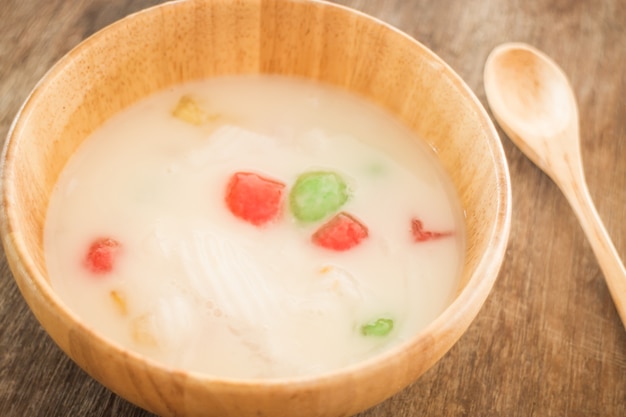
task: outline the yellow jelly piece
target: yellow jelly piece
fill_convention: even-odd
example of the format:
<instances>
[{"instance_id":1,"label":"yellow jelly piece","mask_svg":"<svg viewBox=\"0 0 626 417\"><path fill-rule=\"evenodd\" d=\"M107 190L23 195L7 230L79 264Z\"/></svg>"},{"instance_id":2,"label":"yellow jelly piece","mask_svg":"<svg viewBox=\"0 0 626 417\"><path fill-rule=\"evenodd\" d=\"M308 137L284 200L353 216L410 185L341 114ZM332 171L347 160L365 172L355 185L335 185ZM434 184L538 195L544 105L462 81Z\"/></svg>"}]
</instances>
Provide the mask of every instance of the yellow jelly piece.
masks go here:
<instances>
[{"instance_id":1,"label":"yellow jelly piece","mask_svg":"<svg viewBox=\"0 0 626 417\"><path fill-rule=\"evenodd\" d=\"M172 112L173 116L188 123L199 126L209 120L209 114L202 108L198 102L189 96L186 95L181 97Z\"/></svg>"},{"instance_id":2,"label":"yellow jelly piece","mask_svg":"<svg viewBox=\"0 0 626 417\"><path fill-rule=\"evenodd\" d=\"M149 314L144 314L135 318L131 322L131 332L133 340L138 344L143 346L152 347L157 347L158 343L157 339L152 330L152 323L153 317Z\"/></svg>"},{"instance_id":3,"label":"yellow jelly piece","mask_svg":"<svg viewBox=\"0 0 626 417\"><path fill-rule=\"evenodd\" d=\"M112 290L109 295L113 302L119 313L124 316L127 315L128 311L127 303L125 295L121 292L117 290Z\"/></svg>"},{"instance_id":4,"label":"yellow jelly piece","mask_svg":"<svg viewBox=\"0 0 626 417\"><path fill-rule=\"evenodd\" d=\"M320 270L319 272L322 274L326 274L330 273L333 269L333 267L331 266L323 266Z\"/></svg>"}]
</instances>

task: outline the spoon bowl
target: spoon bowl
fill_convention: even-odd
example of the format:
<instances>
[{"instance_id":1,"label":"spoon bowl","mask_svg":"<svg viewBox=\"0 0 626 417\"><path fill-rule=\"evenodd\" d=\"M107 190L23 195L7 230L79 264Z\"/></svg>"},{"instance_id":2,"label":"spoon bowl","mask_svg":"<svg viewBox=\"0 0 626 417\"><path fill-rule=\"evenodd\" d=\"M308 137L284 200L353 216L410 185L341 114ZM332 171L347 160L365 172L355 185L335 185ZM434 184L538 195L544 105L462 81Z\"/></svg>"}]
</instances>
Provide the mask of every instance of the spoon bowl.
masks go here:
<instances>
[{"instance_id":1,"label":"spoon bowl","mask_svg":"<svg viewBox=\"0 0 626 417\"><path fill-rule=\"evenodd\" d=\"M580 161L578 126L578 111L574 94L566 75L548 56L531 46L519 43L510 43L497 46L490 55L485 66L485 88L488 100L496 119L507 135L533 162L549 175L553 175L553 169L545 164L558 162L547 160L548 155L559 155L564 152ZM567 150L561 149L567 145ZM558 140L553 139L558 136Z\"/></svg>"},{"instance_id":2,"label":"spoon bowl","mask_svg":"<svg viewBox=\"0 0 626 417\"><path fill-rule=\"evenodd\" d=\"M577 117L574 101L568 81L564 73L549 58L539 51L519 46L515 49L508 49L502 45L492 56L495 61L487 68L492 69L497 68L490 80L494 80L497 85L507 85L512 89L517 89L509 94L498 95L497 98L503 99L505 108L518 117L513 119L509 115L506 120L515 120L524 123L515 126L516 130L523 129L529 134L554 134L565 128L573 118Z\"/></svg>"},{"instance_id":3,"label":"spoon bowl","mask_svg":"<svg viewBox=\"0 0 626 417\"><path fill-rule=\"evenodd\" d=\"M575 212L596 256L623 324L626 325L626 270L596 210L586 185L580 149L579 119L575 95L566 75L552 59L537 49L522 43L507 43L494 48L486 62L484 72L484 82L487 99L496 120L510 139L540 168L554 181L564 194Z\"/></svg>"}]
</instances>

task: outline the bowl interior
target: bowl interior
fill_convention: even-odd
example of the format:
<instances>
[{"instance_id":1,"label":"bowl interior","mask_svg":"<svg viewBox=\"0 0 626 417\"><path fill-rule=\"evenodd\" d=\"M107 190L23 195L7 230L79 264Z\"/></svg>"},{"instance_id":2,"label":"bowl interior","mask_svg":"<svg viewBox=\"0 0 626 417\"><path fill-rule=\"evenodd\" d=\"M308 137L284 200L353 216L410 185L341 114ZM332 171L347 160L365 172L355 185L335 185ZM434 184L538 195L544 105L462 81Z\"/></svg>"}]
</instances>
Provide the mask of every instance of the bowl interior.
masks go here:
<instances>
[{"instance_id":1,"label":"bowl interior","mask_svg":"<svg viewBox=\"0 0 626 417\"><path fill-rule=\"evenodd\" d=\"M380 401L410 383L439 359L466 330L490 291L503 258L510 223L510 189L506 162L495 130L476 98L447 65L416 41L378 21L343 7L316 1L248 0L244 1L208 0L168 3L128 17L89 38L60 61L37 86L16 119L5 148L2 171L2 234L6 253L17 282L30 308L55 341L86 371L125 398L164 416L184 412L192 415L211 408L215 415L248 415L260 410L278 415L337 415L355 413ZM49 286L43 254L43 228L49 196L60 171L80 143L107 118L146 95L178 83L220 75L253 73L295 75L334 84L363 96L390 110L433 148L454 183L466 215L467 251L463 275L456 300L424 333L384 358L327 378L293 383L242 383L224 381L163 369L102 341L65 308ZM360 383L362 393L344 394L350 383ZM172 395L153 389L159 383L170 383ZM208 387L221 398L206 394Z\"/></svg>"}]
</instances>

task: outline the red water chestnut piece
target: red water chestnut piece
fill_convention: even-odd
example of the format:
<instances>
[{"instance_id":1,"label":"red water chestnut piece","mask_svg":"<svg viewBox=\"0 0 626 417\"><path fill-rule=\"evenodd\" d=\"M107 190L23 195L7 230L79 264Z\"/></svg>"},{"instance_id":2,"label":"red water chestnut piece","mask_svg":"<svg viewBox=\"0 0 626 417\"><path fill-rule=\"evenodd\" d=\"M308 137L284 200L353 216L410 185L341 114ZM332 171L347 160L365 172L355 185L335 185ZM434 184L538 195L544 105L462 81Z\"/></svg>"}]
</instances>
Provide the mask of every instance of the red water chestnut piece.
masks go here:
<instances>
[{"instance_id":1,"label":"red water chestnut piece","mask_svg":"<svg viewBox=\"0 0 626 417\"><path fill-rule=\"evenodd\" d=\"M272 220L280 214L284 196L285 184L275 180L266 178L253 173L243 172L237 172L232 175L227 186L226 193L226 203L230 211L237 217L257 226L262 225Z\"/></svg>"},{"instance_id":2,"label":"red water chestnut piece","mask_svg":"<svg viewBox=\"0 0 626 417\"><path fill-rule=\"evenodd\" d=\"M313 243L319 246L336 251L344 251L358 245L363 240L368 237L368 228L350 215L344 212L340 212L323 225L313 234L312 239Z\"/></svg>"},{"instance_id":3,"label":"red water chestnut piece","mask_svg":"<svg viewBox=\"0 0 626 417\"><path fill-rule=\"evenodd\" d=\"M107 274L113 270L117 256L121 248L120 243L111 238L106 237L104 238L99 238L92 242L84 259L84 264L92 273L99 274Z\"/></svg>"},{"instance_id":4,"label":"red water chestnut piece","mask_svg":"<svg viewBox=\"0 0 626 417\"><path fill-rule=\"evenodd\" d=\"M416 242L423 242L437 239L450 236L454 233L450 231L441 232L425 230L422 221L416 218L412 218L411 225L412 233L413 237Z\"/></svg>"}]
</instances>

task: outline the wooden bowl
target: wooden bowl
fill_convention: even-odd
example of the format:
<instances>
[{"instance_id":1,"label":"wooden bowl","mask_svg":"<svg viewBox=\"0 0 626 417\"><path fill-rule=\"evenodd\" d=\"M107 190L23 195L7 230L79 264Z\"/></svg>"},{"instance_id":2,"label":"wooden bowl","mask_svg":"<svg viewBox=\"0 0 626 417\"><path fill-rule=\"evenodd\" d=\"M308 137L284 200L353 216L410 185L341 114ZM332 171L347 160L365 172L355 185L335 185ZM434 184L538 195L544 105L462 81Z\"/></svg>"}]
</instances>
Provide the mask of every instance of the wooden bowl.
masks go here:
<instances>
[{"instance_id":1,"label":"wooden bowl","mask_svg":"<svg viewBox=\"0 0 626 417\"><path fill-rule=\"evenodd\" d=\"M127 17L87 39L54 66L33 91L16 118L8 136L2 160L2 238L7 257L20 290L38 320L57 344L86 372L119 395L148 410L164 416L347 416L372 406L406 387L440 359L469 327L492 288L504 256L510 228L511 195L507 164L495 128L473 93L445 63L419 43L382 22L343 7L319 1L287 0L191 0L167 3ZM51 190L64 164L87 135L113 114L154 91L189 80L235 73L272 73L301 76L337 85L366 97L388 109L433 147L457 189L466 215L467 251L461 283L455 300L433 323L406 343L361 364L321 376L267 381L225 379L167 368L121 348L100 336L69 310L50 286L43 255L42 232Z\"/></svg>"}]
</instances>

